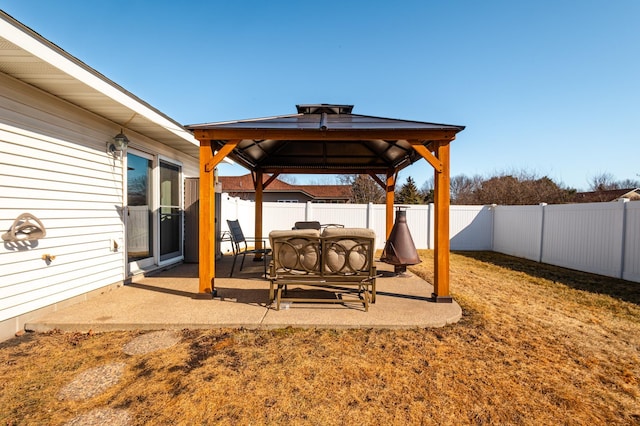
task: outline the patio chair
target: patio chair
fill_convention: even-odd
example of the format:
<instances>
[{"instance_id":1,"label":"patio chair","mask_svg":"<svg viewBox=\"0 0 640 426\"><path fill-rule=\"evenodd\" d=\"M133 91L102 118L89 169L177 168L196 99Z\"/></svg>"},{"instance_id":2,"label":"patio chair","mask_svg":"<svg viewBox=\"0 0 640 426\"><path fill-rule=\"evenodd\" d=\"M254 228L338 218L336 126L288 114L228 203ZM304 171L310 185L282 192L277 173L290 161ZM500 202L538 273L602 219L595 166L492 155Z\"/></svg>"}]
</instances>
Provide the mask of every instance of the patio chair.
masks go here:
<instances>
[{"instance_id":1,"label":"patio chair","mask_svg":"<svg viewBox=\"0 0 640 426\"><path fill-rule=\"evenodd\" d=\"M266 257L271 253L271 249L266 247L266 239L259 240L249 238L248 240L244 235L238 220L227 220L232 246L234 256L231 271L229 277L232 277L236 262L238 256L242 255L242 259L240 267L240 271L242 270L245 258L247 254L260 254L262 257L264 265L264 273L266 278L267 272L267 264ZM248 242L254 243L258 242L262 242L262 248L255 247L251 248L248 246Z\"/></svg>"},{"instance_id":2,"label":"patio chair","mask_svg":"<svg viewBox=\"0 0 640 426\"><path fill-rule=\"evenodd\" d=\"M320 230L321 228L320 222L316 221L297 221L299 222L295 222L294 226L292 229L296 230L299 229L313 229Z\"/></svg>"}]
</instances>

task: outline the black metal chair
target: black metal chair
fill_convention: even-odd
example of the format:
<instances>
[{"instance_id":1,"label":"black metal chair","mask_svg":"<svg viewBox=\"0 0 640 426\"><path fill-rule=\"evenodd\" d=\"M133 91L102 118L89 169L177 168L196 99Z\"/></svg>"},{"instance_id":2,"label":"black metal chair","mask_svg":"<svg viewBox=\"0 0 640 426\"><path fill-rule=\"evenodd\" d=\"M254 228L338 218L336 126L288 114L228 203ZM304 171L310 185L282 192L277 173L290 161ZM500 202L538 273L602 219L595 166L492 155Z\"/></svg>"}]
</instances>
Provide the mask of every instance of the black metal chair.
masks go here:
<instances>
[{"instance_id":1,"label":"black metal chair","mask_svg":"<svg viewBox=\"0 0 640 426\"><path fill-rule=\"evenodd\" d=\"M234 257L231 270L229 277L232 277L238 255L242 255L242 261L239 269L242 270L245 258L247 254L260 254L262 257L264 265L264 273L266 278L267 272L267 262L266 257L271 253L271 249L266 247L266 239L258 240L245 237L241 228L238 220L227 220L232 246ZM257 247L249 248L248 242L256 243L257 242L262 242L262 248Z\"/></svg>"},{"instance_id":2,"label":"black metal chair","mask_svg":"<svg viewBox=\"0 0 640 426\"><path fill-rule=\"evenodd\" d=\"M297 229L313 229L320 230L321 228L320 222L316 221L297 221L299 222L295 222L294 226L292 229L296 230Z\"/></svg>"}]
</instances>

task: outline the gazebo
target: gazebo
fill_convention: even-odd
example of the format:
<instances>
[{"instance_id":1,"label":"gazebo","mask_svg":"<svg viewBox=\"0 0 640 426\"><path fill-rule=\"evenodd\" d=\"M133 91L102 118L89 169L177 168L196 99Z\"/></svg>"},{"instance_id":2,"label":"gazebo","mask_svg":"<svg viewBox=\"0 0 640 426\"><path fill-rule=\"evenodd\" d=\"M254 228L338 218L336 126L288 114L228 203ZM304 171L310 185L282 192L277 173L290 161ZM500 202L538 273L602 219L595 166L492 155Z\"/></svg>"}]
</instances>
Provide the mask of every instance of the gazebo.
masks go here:
<instances>
[{"instance_id":1,"label":"gazebo","mask_svg":"<svg viewBox=\"0 0 640 426\"><path fill-rule=\"evenodd\" d=\"M251 171L255 188L255 236L262 239L262 192L279 174L368 174L386 191L386 239L390 234L393 224L394 189L399 171L423 158L434 170L435 233L434 280L433 301L438 302L452 302L449 290L450 143L465 126L439 124L352 114L353 105L312 104L297 106L297 114L235 121L189 125L185 127L193 132L200 145L199 294L204 297L211 297L215 289L215 237L215 220L214 169L226 156ZM265 173L271 176L264 181Z\"/></svg>"}]
</instances>

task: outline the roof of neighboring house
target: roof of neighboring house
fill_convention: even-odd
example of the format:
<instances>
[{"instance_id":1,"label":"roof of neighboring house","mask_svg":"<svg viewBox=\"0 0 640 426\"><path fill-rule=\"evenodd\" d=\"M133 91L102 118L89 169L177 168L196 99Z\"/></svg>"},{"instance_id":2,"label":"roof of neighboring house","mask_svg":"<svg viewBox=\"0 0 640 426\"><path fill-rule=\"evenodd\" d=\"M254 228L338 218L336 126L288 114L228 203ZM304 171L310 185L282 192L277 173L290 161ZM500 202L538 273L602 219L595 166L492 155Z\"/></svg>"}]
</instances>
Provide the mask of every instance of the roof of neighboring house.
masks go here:
<instances>
[{"instance_id":1,"label":"roof of neighboring house","mask_svg":"<svg viewBox=\"0 0 640 426\"><path fill-rule=\"evenodd\" d=\"M4 73L107 119L127 130L133 131L185 153L195 158L199 158L199 143L187 129L169 117L115 83L64 50L0 10L0 70Z\"/></svg>"},{"instance_id":2,"label":"roof of neighboring house","mask_svg":"<svg viewBox=\"0 0 640 426\"><path fill-rule=\"evenodd\" d=\"M263 192L301 192L306 194L315 199L349 199L351 196L351 186L347 185L293 185L275 178ZM219 181L222 185L223 192L255 192L252 174L247 174L240 176L220 176ZM264 181L269 180L270 175L264 175Z\"/></svg>"},{"instance_id":3,"label":"roof of neighboring house","mask_svg":"<svg viewBox=\"0 0 640 426\"><path fill-rule=\"evenodd\" d=\"M574 195L573 202L585 203L592 202L603 202L614 201L623 198L627 198L633 200L640 200L640 188L628 188L624 189L604 190L599 191L583 192L577 193Z\"/></svg>"}]
</instances>

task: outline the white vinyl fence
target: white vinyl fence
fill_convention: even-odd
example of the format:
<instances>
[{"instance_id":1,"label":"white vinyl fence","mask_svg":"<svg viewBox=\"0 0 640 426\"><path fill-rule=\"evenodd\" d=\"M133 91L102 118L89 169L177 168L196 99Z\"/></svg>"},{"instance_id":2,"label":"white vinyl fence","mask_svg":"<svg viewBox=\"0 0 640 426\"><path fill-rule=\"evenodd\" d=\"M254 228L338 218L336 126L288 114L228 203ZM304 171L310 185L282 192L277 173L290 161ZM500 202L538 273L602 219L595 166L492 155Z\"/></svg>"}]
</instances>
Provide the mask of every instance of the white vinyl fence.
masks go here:
<instances>
[{"instance_id":1,"label":"white vinyl fence","mask_svg":"<svg viewBox=\"0 0 640 426\"><path fill-rule=\"evenodd\" d=\"M640 202L621 202L528 206L499 206L495 208L494 219L494 251L546 263L578 270L640 282Z\"/></svg>"},{"instance_id":2,"label":"white vinyl fence","mask_svg":"<svg viewBox=\"0 0 640 426\"><path fill-rule=\"evenodd\" d=\"M640 282L640 202L619 202L554 205L518 206L450 206L450 238L451 250L470 251L488 250L498 252L558 266ZM291 229L296 221L318 221L322 224L340 224L346 227L360 227L373 229L378 237L375 245L380 249L384 248L385 222L385 206L369 204L263 203L263 236L267 237L271 230ZM407 211L407 223L417 249L434 249L434 204L426 205L410 205ZM226 220L238 219L246 237L254 237L254 221L255 207L253 202L245 201L222 194L222 230L228 230ZM223 243L221 249L223 253L231 251L229 243Z\"/></svg>"}]
</instances>

